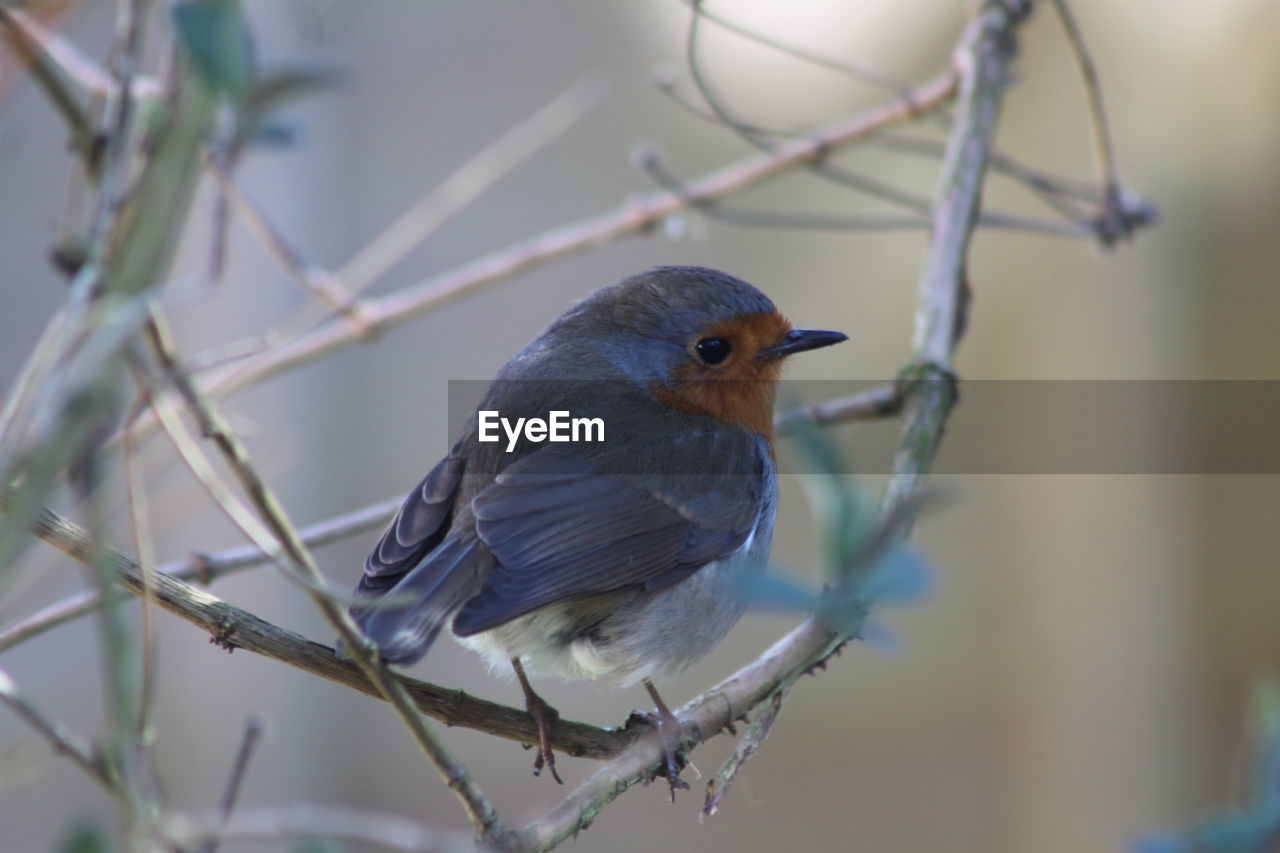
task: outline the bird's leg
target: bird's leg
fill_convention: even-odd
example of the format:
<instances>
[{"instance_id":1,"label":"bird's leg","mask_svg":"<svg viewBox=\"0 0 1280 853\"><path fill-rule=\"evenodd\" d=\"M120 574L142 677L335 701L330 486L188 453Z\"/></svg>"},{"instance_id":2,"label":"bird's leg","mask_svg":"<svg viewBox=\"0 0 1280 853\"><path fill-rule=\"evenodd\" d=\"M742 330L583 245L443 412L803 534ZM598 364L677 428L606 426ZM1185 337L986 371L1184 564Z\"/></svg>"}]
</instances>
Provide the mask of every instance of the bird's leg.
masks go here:
<instances>
[{"instance_id":1,"label":"bird's leg","mask_svg":"<svg viewBox=\"0 0 1280 853\"><path fill-rule=\"evenodd\" d=\"M680 723L659 694L655 686L648 678L642 682L656 705L656 719L658 731L664 751L665 761L665 773L670 787L672 800L678 788L689 789L689 785L679 776L680 767L677 756L677 750L680 728Z\"/></svg>"},{"instance_id":2,"label":"bird's leg","mask_svg":"<svg viewBox=\"0 0 1280 853\"><path fill-rule=\"evenodd\" d=\"M552 720L559 717L559 712L539 696L533 689L526 675L518 657L512 657L511 662L523 691L528 712L538 726L538 754L534 763L533 775L538 776L545 765L557 783L564 784L555 767L555 758L551 747L550 728Z\"/></svg>"}]
</instances>

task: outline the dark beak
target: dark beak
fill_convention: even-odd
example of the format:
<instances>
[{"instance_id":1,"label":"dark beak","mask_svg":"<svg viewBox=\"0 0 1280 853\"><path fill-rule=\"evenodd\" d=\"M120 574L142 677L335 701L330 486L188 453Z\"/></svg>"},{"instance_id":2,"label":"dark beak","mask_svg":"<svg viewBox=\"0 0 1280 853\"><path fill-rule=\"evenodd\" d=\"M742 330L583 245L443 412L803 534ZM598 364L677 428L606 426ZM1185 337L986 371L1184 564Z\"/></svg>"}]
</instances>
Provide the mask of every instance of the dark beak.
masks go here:
<instances>
[{"instance_id":1,"label":"dark beak","mask_svg":"<svg viewBox=\"0 0 1280 853\"><path fill-rule=\"evenodd\" d=\"M832 345L847 340L847 335L837 331L810 329L792 329L781 342L761 350L758 357L765 359L781 358L789 355Z\"/></svg>"}]
</instances>

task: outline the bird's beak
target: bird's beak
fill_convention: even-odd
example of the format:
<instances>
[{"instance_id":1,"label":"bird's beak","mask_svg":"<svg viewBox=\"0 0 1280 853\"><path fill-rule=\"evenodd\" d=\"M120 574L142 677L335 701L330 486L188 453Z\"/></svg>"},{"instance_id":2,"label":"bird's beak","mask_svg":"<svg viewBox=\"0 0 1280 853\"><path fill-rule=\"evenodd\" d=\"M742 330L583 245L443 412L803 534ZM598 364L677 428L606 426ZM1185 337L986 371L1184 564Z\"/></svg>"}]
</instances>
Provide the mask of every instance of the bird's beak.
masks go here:
<instances>
[{"instance_id":1,"label":"bird's beak","mask_svg":"<svg viewBox=\"0 0 1280 853\"><path fill-rule=\"evenodd\" d=\"M759 357L763 359L772 359L779 358L796 353L828 346L847 340L847 335L837 331L813 329L792 329L780 343L762 349L759 353Z\"/></svg>"}]
</instances>

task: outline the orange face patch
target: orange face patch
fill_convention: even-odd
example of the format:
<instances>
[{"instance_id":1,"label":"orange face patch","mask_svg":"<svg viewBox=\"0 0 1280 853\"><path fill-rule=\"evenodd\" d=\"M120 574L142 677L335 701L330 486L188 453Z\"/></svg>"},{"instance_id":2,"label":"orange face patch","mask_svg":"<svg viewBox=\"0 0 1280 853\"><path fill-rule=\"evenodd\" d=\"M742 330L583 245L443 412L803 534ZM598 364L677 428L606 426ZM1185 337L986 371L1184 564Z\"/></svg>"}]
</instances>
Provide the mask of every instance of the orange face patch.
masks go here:
<instances>
[{"instance_id":1,"label":"orange face patch","mask_svg":"<svg viewBox=\"0 0 1280 853\"><path fill-rule=\"evenodd\" d=\"M760 435L773 437L773 409L776 383L781 374L783 358L760 358L759 352L781 342L792 329L791 323L776 310L768 313L746 314L711 327L689 342L689 361L679 368L674 383L653 389L656 397L669 406L736 424ZM707 365L700 360L694 348L697 341L707 338L723 338L731 344L731 354L719 365Z\"/></svg>"}]
</instances>

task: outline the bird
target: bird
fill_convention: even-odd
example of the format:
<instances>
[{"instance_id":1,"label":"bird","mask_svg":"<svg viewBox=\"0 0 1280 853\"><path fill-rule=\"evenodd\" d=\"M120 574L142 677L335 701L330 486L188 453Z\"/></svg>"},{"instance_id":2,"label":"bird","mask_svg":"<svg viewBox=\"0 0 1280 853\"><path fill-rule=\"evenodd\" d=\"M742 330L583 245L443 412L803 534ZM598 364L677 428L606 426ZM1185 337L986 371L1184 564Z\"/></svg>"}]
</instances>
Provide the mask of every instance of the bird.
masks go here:
<instances>
[{"instance_id":1,"label":"bird","mask_svg":"<svg viewBox=\"0 0 1280 853\"><path fill-rule=\"evenodd\" d=\"M717 645L741 617L749 601L746 579L763 570L772 542L778 493L772 406L786 357L848 340L841 332L793 327L761 290L725 272L694 266L661 266L598 288L562 314L500 369L447 455L411 491L365 561L350 614L387 663L409 666L422 658L443 631L482 655L493 671L514 671L539 734L533 774L547 767L558 783L550 726L559 713L532 688L528 675L611 680L622 687L642 681L656 705L658 730L673 733L679 724L653 683L676 675ZM486 440L484 413L511 424L557 412L601 420L598 436L585 429L577 441L549 441L526 428L519 440ZM664 736L667 781L681 787L672 736Z\"/></svg>"}]
</instances>

